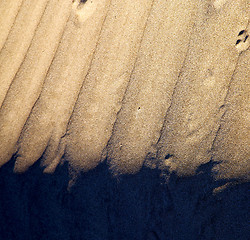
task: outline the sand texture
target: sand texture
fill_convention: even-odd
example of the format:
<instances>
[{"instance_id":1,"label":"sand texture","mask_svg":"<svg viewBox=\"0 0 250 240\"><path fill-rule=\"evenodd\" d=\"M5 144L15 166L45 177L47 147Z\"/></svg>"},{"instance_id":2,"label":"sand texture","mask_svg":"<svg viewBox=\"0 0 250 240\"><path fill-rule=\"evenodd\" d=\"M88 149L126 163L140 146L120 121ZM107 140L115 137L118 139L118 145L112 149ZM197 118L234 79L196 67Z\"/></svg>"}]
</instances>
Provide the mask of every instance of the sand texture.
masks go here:
<instances>
[{"instance_id":1,"label":"sand texture","mask_svg":"<svg viewBox=\"0 0 250 240\"><path fill-rule=\"evenodd\" d=\"M137 173L144 166L175 172L180 176L194 175L198 167L211 161L219 162L214 168L214 173L217 178L236 178L249 179L250 164L249 139L250 132L249 127L249 84L250 4L248 0L231 1L223 0L175 0L171 1L159 0L101 0L73 1L67 0L9 1L1 0L0 6L0 167L6 163L15 155L15 172L24 172L39 159L45 172L53 173L58 165L66 161L74 171L89 171L105 160L114 175Z\"/></svg>"},{"instance_id":2,"label":"sand texture","mask_svg":"<svg viewBox=\"0 0 250 240\"><path fill-rule=\"evenodd\" d=\"M249 240L250 198L250 39L250 0L0 0L0 240Z\"/></svg>"}]
</instances>

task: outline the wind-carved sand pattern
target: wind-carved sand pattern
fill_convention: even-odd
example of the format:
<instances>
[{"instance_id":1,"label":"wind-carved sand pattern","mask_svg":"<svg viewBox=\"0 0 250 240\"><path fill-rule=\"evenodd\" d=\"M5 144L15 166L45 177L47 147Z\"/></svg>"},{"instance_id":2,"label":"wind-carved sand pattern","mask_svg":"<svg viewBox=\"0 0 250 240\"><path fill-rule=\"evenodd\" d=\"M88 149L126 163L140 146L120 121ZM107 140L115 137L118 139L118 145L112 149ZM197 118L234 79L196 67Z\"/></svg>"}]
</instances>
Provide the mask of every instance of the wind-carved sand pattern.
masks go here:
<instances>
[{"instance_id":1,"label":"wind-carved sand pattern","mask_svg":"<svg viewBox=\"0 0 250 240\"><path fill-rule=\"evenodd\" d=\"M214 169L217 178L238 178L249 179L250 166L249 161L249 118L250 114L249 103L249 31L250 4L248 0L231 1L223 0L140 0L136 1L110 0L41 0L35 1L0 1L0 167L6 163L15 155L15 172L24 172L40 158L45 173L52 173L61 162L68 161L74 171L87 171L94 168L101 162L106 160L113 174L130 174L138 172L144 164L152 168L157 167L174 171L181 176L192 175L200 165L212 160L220 162Z\"/></svg>"}]
</instances>

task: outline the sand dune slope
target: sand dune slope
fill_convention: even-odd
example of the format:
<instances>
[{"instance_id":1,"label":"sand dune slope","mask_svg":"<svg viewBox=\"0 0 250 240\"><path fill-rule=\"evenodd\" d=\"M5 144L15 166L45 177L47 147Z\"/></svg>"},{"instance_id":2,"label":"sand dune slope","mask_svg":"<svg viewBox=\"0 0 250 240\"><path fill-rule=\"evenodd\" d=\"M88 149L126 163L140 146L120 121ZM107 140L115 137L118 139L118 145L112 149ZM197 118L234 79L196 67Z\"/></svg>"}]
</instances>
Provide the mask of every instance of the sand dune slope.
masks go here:
<instances>
[{"instance_id":1,"label":"sand dune slope","mask_svg":"<svg viewBox=\"0 0 250 240\"><path fill-rule=\"evenodd\" d=\"M100 162L107 160L111 170L115 174L137 173L144 164L153 168L157 167L174 171L179 175L192 175L200 165L212 160L222 162L214 168L217 178L249 178L250 165L249 160L249 86L250 4L248 0L231 1L223 0L175 0L171 1L155 0L90 0L84 1L74 0L41 0L35 1L20 0L16 1L0 1L0 167L16 155L15 172L24 172L39 159L46 172L53 172L60 162L68 161L73 169L80 171L87 171L96 167Z\"/></svg>"}]
</instances>

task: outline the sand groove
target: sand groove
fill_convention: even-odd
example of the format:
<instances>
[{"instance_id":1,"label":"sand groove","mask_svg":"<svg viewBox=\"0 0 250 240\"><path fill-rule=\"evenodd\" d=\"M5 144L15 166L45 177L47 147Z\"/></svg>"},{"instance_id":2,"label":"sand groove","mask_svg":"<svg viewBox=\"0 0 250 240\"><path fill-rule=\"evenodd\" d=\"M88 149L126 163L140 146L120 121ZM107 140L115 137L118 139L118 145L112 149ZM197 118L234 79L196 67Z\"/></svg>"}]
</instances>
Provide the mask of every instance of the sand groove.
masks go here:
<instances>
[{"instance_id":1,"label":"sand groove","mask_svg":"<svg viewBox=\"0 0 250 240\"><path fill-rule=\"evenodd\" d=\"M250 51L248 50L240 55L238 64L236 68L225 104L225 113L221 121L221 124L213 146L212 156L215 161L223 161L215 169L218 173L217 178L231 178L240 177L246 178L250 172L249 161L250 154L249 149L250 142L249 137L250 133L249 122L250 108L249 104L250 100L249 89L249 76L250 72L249 68L250 60Z\"/></svg>"},{"instance_id":2,"label":"sand groove","mask_svg":"<svg viewBox=\"0 0 250 240\"><path fill-rule=\"evenodd\" d=\"M22 166L25 159L26 163L26 168L31 165L44 153L44 166L52 165L45 171L52 171L57 164L60 157L63 153L65 143L60 139L65 135L68 122L70 118L82 84L88 71L91 61L99 36L102 25L107 12L110 1L97 1L98 10L93 16L80 24L77 15L78 11L74 7L71 13L69 20L66 26L62 40L46 78L42 93L35 106L20 138L19 150L18 153L20 156L17 160ZM16 171L24 171L19 169L16 166Z\"/></svg>"},{"instance_id":3,"label":"sand groove","mask_svg":"<svg viewBox=\"0 0 250 240\"><path fill-rule=\"evenodd\" d=\"M10 31L13 26L23 2L25 2L22 0L4 0L0 2L0 24L1 22L0 29L1 34L0 37L0 52L7 38Z\"/></svg>"},{"instance_id":4,"label":"sand groove","mask_svg":"<svg viewBox=\"0 0 250 240\"><path fill-rule=\"evenodd\" d=\"M8 91L0 111L0 138L6 140L0 144L0 161L2 165L15 151L15 146L24 125L34 104L39 96L42 88L43 82L54 55L62 34L63 29L68 17L69 7L70 6L66 0L63 5L57 5L57 0L52 1L50 1L46 9L27 53ZM55 9L58 15L54 15L53 11Z\"/></svg>"},{"instance_id":5,"label":"sand groove","mask_svg":"<svg viewBox=\"0 0 250 240\"><path fill-rule=\"evenodd\" d=\"M112 127L116 117L117 113L121 107L121 103L137 53L147 18L152 4L152 0L144 1L127 1L113 0L111 4L95 54L90 71L87 76L77 102L68 130L69 134L66 138L66 157L71 160L73 164L85 170L95 167L100 161L102 152L108 141L112 132Z\"/></svg>"},{"instance_id":6,"label":"sand groove","mask_svg":"<svg viewBox=\"0 0 250 240\"><path fill-rule=\"evenodd\" d=\"M173 89L188 47L191 31L195 16L197 1L155 1L146 29L146 30L131 79L122 107L115 125L113 134L109 143L108 152L108 157L110 160L111 167L123 173L139 171L148 152L154 151L153 146L157 141L160 135L160 131L163 124L164 117L171 100ZM178 11L177 9L174 16L170 14L176 6L178 4ZM184 15L182 22L176 15ZM178 41L182 38L182 42Z\"/></svg>"},{"instance_id":7,"label":"sand groove","mask_svg":"<svg viewBox=\"0 0 250 240\"><path fill-rule=\"evenodd\" d=\"M231 77L233 73L238 59L239 53L235 47L235 41L239 30L248 22L248 16L243 7L246 2L244 1L229 4L219 12L213 9L207 0L207 3L203 2L199 11L194 34L191 42L186 64L183 70L180 83L177 87L173 99L173 103L167 117L164 130L159 143L159 153L158 157L172 170L176 171L180 174L193 174L197 167L201 164L210 161L211 157L210 151L214 137L219 126L219 122L223 112L222 106L227 93ZM170 158L165 156L171 156Z\"/></svg>"},{"instance_id":8,"label":"sand groove","mask_svg":"<svg viewBox=\"0 0 250 240\"><path fill-rule=\"evenodd\" d=\"M3 102L9 88L12 82L26 55L38 26L40 20L43 15L48 2L48 0L41 0L37 2L25 0L16 18L15 23L10 32L5 44L2 48L0 54L0 77L1 81L0 96L0 107Z\"/></svg>"}]
</instances>

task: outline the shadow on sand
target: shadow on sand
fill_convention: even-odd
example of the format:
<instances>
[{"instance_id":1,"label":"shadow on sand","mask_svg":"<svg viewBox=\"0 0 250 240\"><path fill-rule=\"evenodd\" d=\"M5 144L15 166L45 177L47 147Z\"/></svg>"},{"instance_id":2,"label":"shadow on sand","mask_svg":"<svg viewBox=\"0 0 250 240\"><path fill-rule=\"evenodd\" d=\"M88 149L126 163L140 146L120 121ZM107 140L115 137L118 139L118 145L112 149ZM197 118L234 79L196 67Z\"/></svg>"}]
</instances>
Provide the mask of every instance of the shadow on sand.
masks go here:
<instances>
[{"instance_id":1,"label":"shadow on sand","mask_svg":"<svg viewBox=\"0 0 250 240\"><path fill-rule=\"evenodd\" d=\"M211 162L200 167L195 176L183 178L178 177L173 173L167 180L159 170L153 170L145 167L137 174L124 176L117 178L112 177L106 163L101 164L93 170L86 173L82 173L69 191L67 190L69 179L69 173L67 164L57 168L54 174L43 174L39 161L35 164L24 174L13 174L14 158L0 169L0 239L5 240L110 240L202 240L210 239L215 240L247 240L249 236L249 183L234 184L215 194L213 193L214 189L226 183L226 181L215 181L210 173L214 163Z\"/></svg>"}]
</instances>

